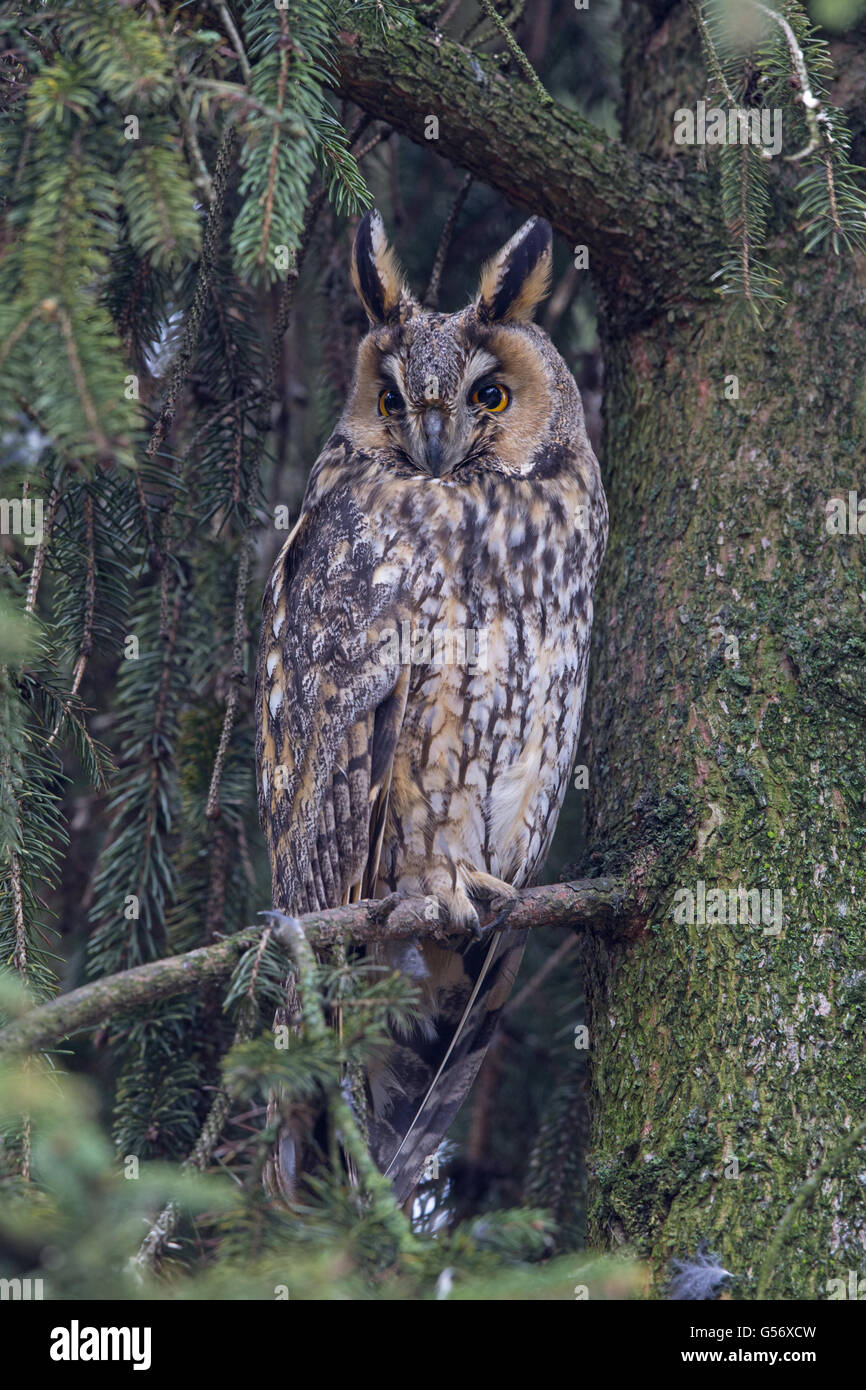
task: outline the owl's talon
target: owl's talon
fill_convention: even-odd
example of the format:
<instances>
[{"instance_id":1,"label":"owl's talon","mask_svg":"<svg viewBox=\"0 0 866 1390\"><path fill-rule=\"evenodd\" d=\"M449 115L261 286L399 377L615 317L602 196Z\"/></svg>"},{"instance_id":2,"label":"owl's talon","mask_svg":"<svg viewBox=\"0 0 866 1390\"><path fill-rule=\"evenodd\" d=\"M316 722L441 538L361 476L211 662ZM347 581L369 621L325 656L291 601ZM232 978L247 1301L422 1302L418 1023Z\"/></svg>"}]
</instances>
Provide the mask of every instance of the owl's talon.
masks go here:
<instances>
[{"instance_id":1,"label":"owl's talon","mask_svg":"<svg viewBox=\"0 0 866 1390\"><path fill-rule=\"evenodd\" d=\"M516 904L517 899L508 899L500 908L500 909L491 921L485 925L485 933L501 930L506 924ZM498 902L502 902L501 898Z\"/></svg>"},{"instance_id":2,"label":"owl's talon","mask_svg":"<svg viewBox=\"0 0 866 1390\"><path fill-rule=\"evenodd\" d=\"M381 925L385 923L401 900L401 896L396 893L392 893L382 899L377 899L369 906L368 910L371 921L377 925Z\"/></svg>"}]
</instances>

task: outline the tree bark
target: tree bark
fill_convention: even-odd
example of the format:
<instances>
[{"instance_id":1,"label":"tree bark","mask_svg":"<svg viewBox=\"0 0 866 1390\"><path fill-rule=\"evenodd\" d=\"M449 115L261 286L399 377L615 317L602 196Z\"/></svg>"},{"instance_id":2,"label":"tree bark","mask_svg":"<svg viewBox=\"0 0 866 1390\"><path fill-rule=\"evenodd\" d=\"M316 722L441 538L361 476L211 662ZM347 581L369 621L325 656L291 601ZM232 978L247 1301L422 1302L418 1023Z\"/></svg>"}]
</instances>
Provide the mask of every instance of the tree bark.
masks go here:
<instances>
[{"instance_id":1,"label":"tree bark","mask_svg":"<svg viewBox=\"0 0 866 1390\"><path fill-rule=\"evenodd\" d=\"M638 155L574 113L556 104L541 106L532 88L517 72L505 75L499 60L480 56L437 34L404 28L396 38L372 41L356 33L344 33L339 51L339 82L343 94L423 147L440 152L532 213L545 215L569 243L589 246L591 266L622 307L642 316L667 304L686 270L700 292L706 293L719 226L719 212L703 181L689 168Z\"/></svg>"},{"instance_id":2,"label":"tree bark","mask_svg":"<svg viewBox=\"0 0 866 1390\"><path fill-rule=\"evenodd\" d=\"M861 1269L866 1236L862 1118L866 1090L864 933L866 805L865 536L827 534L824 506L831 497L865 496L866 341L863 332L864 257L803 256L794 220L791 170L774 169L774 236L765 258L780 268L787 302L760 334L748 316L711 294L708 277L727 252L714 178L697 172L690 158L673 159L672 113L706 95L686 5L625 6L624 146L603 138L569 113L539 105L524 85L437 38L411 35L375 54L347 37L340 60L343 91L421 142L425 112L440 114L439 150L526 207L545 213L569 241L587 241L600 280L605 374L604 472L612 531L596 603L595 647L587 719L591 847L609 874L630 870L651 924L634 940L585 939L592 1067L591 1238L649 1258L662 1288L671 1258L688 1259L704 1245L718 1253L739 1297L827 1297L828 1281ZM676 921L701 883L712 890L766 890L768 918L751 925L737 900L733 921Z\"/></svg>"}]
</instances>

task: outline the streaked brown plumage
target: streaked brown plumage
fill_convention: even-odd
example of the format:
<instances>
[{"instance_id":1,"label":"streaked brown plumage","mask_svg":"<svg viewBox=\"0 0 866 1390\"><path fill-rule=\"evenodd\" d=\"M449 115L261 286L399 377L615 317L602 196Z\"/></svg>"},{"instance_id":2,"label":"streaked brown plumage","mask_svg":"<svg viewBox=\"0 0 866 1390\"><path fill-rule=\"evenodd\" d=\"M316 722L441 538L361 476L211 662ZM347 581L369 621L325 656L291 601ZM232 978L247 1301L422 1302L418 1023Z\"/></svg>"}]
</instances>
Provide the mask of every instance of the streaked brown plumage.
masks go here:
<instances>
[{"instance_id":1,"label":"streaked brown plumage","mask_svg":"<svg viewBox=\"0 0 866 1390\"><path fill-rule=\"evenodd\" d=\"M585 692L593 590L606 539L607 513L599 469L585 433L579 393L565 364L530 315L549 285L551 228L536 218L525 224L484 271L475 303L453 316L423 311L404 286L377 214L366 215L356 237L352 275L372 326L360 346L354 387L342 418L313 468L300 518L275 565L265 593L257 697L260 809L272 860L274 907L295 914L389 892L433 895L452 918L475 923L478 903L534 882L544 864L573 762ZM419 979L426 1009L423 1025L395 1039L387 1057L369 1077L371 1151L404 1200L443 1136L474 1077L519 963L524 940L507 930L463 950L425 941L379 955ZM289 1187L297 1156L288 1137L278 1149L277 1177Z\"/></svg>"}]
</instances>

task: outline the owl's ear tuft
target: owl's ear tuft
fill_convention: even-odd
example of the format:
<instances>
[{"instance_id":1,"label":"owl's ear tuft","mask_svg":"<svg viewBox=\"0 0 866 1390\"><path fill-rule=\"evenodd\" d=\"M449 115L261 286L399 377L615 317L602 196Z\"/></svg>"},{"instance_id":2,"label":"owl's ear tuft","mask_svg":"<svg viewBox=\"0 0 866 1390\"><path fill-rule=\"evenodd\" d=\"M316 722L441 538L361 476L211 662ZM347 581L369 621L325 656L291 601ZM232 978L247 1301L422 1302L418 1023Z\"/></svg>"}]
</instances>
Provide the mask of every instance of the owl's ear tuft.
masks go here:
<instances>
[{"instance_id":1,"label":"owl's ear tuft","mask_svg":"<svg viewBox=\"0 0 866 1390\"><path fill-rule=\"evenodd\" d=\"M476 306L476 314L485 323L529 320L536 306L549 292L552 266L552 229L547 221L537 216L527 221L483 268Z\"/></svg>"},{"instance_id":2,"label":"owl's ear tuft","mask_svg":"<svg viewBox=\"0 0 866 1390\"><path fill-rule=\"evenodd\" d=\"M398 322L410 314L415 302L406 286L398 261L388 242L381 217L376 209L367 212L358 226L353 248L351 268L352 281L372 325Z\"/></svg>"}]
</instances>

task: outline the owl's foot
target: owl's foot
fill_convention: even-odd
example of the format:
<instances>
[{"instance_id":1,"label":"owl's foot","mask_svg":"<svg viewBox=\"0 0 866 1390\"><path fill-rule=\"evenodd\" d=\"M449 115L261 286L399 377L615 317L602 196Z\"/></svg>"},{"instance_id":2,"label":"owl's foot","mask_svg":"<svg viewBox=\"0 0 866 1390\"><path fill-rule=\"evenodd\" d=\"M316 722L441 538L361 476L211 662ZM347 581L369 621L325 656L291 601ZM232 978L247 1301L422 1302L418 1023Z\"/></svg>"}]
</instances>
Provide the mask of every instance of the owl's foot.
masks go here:
<instances>
[{"instance_id":1,"label":"owl's foot","mask_svg":"<svg viewBox=\"0 0 866 1390\"><path fill-rule=\"evenodd\" d=\"M398 891L370 904L368 911L372 924L386 928L386 940L403 937L407 927L411 929L410 941L431 939L446 945L449 939L448 925L455 924L474 934L480 929L478 914L466 895L459 890L421 893L422 891Z\"/></svg>"},{"instance_id":2,"label":"owl's foot","mask_svg":"<svg viewBox=\"0 0 866 1390\"><path fill-rule=\"evenodd\" d=\"M448 920L459 923L471 934L475 941L482 941L504 926L513 909L517 899L517 890L503 881L483 873L463 870L464 888L449 894L436 895Z\"/></svg>"},{"instance_id":3,"label":"owl's foot","mask_svg":"<svg viewBox=\"0 0 866 1390\"><path fill-rule=\"evenodd\" d=\"M450 892L440 892L435 895L448 919L464 927L476 941L487 939L493 931L499 930L509 916L517 897L517 889L504 881L461 860L458 864L458 887Z\"/></svg>"},{"instance_id":4,"label":"owl's foot","mask_svg":"<svg viewBox=\"0 0 866 1390\"><path fill-rule=\"evenodd\" d=\"M477 941L486 938L491 932L501 928L511 911L517 892L512 886L490 875L463 864L458 866L457 884L453 887L438 886L429 876L425 885L428 890L425 894L413 885L413 890L392 893L370 906L370 913L375 923L393 927L409 925L417 929L417 938L452 944L455 933L447 928L458 927Z\"/></svg>"},{"instance_id":5,"label":"owl's foot","mask_svg":"<svg viewBox=\"0 0 866 1390\"><path fill-rule=\"evenodd\" d=\"M484 928L485 934L503 929L516 905L516 896L510 896L506 899L497 898L492 901L490 905L495 914L490 921L486 923Z\"/></svg>"},{"instance_id":6,"label":"owl's foot","mask_svg":"<svg viewBox=\"0 0 866 1390\"><path fill-rule=\"evenodd\" d=\"M483 934L477 910L463 889L459 887L453 890L440 891L426 896L424 914L425 920L435 924L432 936L443 943L448 941L448 933L444 930L436 930L451 925L459 927L477 939Z\"/></svg>"},{"instance_id":7,"label":"owl's foot","mask_svg":"<svg viewBox=\"0 0 866 1390\"><path fill-rule=\"evenodd\" d=\"M502 880L482 871L474 870L462 863L461 868L467 892L475 903L482 905L484 921L479 925L477 935L479 939L489 936L491 932L501 929L511 912L518 895L514 887Z\"/></svg>"}]
</instances>

